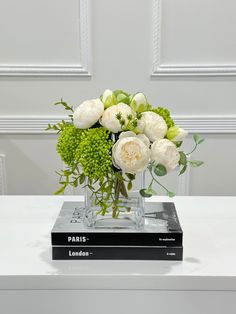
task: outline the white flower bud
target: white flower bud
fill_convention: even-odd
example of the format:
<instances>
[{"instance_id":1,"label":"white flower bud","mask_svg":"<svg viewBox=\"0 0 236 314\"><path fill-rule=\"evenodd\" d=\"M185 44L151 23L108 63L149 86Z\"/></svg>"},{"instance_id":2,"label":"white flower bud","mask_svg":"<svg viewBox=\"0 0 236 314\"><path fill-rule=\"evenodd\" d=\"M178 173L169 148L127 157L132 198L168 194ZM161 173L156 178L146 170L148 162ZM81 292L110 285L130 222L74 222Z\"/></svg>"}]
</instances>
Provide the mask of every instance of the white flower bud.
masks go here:
<instances>
[{"instance_id":1,"label":"white flower bud","mask_svg":"<svg viewBox=\"0 0 236 314\"><path fill-rule=\"evenodd\" d=\"M145 111L150 110L152 106L148 104L146 96L142 93L137 93L132 97L130 105L134 111L138 112L142 112Z\"/></svg>"},{"instance_id":2,"label":"white flower bud","mask_svg":"<svg viewBox=\"0 0 236 314\"><path fill-rule=\"evenodd\" d=\"M165 166L167 171L167 172L172 170L175 169L178 164L180 157L179 153L176 147L176 145L167 139L163 139L154 142L151 147L151 160L155 162L157 164L161 164Z\"/></svg>"},{"instance_id":3,"label":"white flower bud","mask_svg":"<svg viewBox=\"0 0 236 314\"><path fill-rule=\"evenodd\" d=\"M101 126L102 124L105 128L114 133L117 133L122 131L121 125L118 119L117 118L117 114L119 113L121 114L121 118L125 121L124 128L126 124L127 126L128 121L127 116L130 115L134 116L134 112L132 110L128 105L123 103L119 103L119 104L112 106L106 109L103 114L100 120Z\"/></svg>"},{"instance_id":4,"label":"white flower bud","mask_svg":"<svg viewBox=\"0 0 236 314\"><path fill-rule=\"evenodd\" d=\"M145 126L143 132L149 139L152 142L164 138L166 134L167 130L167 125L164 119L159 115L158 114L151 111L146 111L148 112L143 112L140 121L145 123Z\"/></svg>"},{"instance_id":5,"label":"white flower bud","mask_svg":"<svg viewBox=\"0 0 236 314\"><path fill-rule=\"evenodd\" d=\"M167 132L167 138L172 141L174 142L183 141L184 139L188 134L188 132L182 128L176 127L178 126L172 126L174 127L170 127Z\"/></svg>"},{"instance_id":6,"label":"white flower bud","mask_svg":"<svg viewBox=\"0 0 236 314\"><path fill-rule=\"evenodd\" d=\"M146 144L141 140L137 137L128 137L130 136L119 139L115 144L112 149L112 154L115 166L120 168L124 172L135 174L144 170L147 166L149 162L150 156L150 150Z\"/></svg>"},{"instance_id":7,"label":"white flower bud","mask_svg":"<svg viewBox=\"0 0 236 314\"><path fill-rule=\"evenodd\" d=\"M90 100L87 100L80 104L74 112L73 116L74 126L80 129L85 129L89 128L95 124L100 118L102 115L104 111L104 106L101 100L99 99L94 99Z\"/></svg>"},{"instance_id":8,"label":"white flower bud","mask_svg":"<svg viewBox=\"0 0 236 314\"><path fill-rule=\"evenodd\" d=\"M102 98L102 102L104 103L104 107L107 108L113 105L116 105L117 103L116 98L114 94L111 90L107 89L106 89L103 94L101 98Z\"/></svg>"}]
</instances>

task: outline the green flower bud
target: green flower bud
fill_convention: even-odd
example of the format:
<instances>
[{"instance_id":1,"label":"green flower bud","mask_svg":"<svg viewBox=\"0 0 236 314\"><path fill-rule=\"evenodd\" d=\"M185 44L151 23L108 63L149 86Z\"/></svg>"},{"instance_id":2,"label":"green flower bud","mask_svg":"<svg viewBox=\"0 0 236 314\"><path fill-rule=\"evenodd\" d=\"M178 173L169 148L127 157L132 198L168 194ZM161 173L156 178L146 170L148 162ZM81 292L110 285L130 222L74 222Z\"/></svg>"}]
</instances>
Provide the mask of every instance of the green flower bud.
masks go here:
<instances>
[{"instance_id":1,"label":"green flower bud","mask_svg":"<svg viewBox=\"0 0 236 314\"><path fill-rule=\"evenodd\" d=\"M188 134L188 132L182 128L180 128L177 126L173 126L169 128L167 132L167 135L166 135L168 139L174 142L183 141L183 140Z\"/></svg>"},{"instance_id":2,"label":"green flower bud","mask_svg":"<svg viewBox=\"0 0 236 314\"><path fill-rule=\"evenodd\" d=\"M115 95L111 90L107 89L106 89L103 94L102 93L101 99L104 105L105 109L109 107L117 104L117 100Z\"/></svg>"},{"instance_id":3,"label":"green flower bud","mask_svg":"<svg viewBox=\"0 0 236 314\"><path fill-rule=\"evenodd\" d=\"M152 108L150 104L148 104L146 97L143 93L137 93L132 97L130 105L134 111L139 112L143 112L151 109Z\"/></svg>"}]
</instances>

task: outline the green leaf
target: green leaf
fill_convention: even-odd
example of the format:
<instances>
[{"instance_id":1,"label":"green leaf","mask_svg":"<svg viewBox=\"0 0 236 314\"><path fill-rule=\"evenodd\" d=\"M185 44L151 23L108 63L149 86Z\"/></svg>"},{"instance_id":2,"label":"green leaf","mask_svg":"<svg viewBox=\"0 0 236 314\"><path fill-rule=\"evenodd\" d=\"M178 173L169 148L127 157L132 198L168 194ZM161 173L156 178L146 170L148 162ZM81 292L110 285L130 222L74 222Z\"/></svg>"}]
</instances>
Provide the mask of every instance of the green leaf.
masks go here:
<instances>
[{"instance_id":1,"label":"green leaf","mask_svg":"<svg viewBox=\"0 0 236 314\"><path fill-rule=\"evenodd\" d=\"M183 141L176 141L178 142L174 142L174 143L178 149L181 145L182 145Z\"/></svg>"},{"instance_id":2,"label":"green leaf","mask_svg":"<svg viewBox=\"0 0 236 314\"><path fill-rule=\"evenodd\" d=\"M200 138L199 134L195 134L194 133L193 138L196 144L198 144L199 140L200 140Z\"/></svg>"},{"instance_id":3,"label":"green leaf","mask_svg":"<svg viewBox=\"0 0 236 314\"><path fill-rule=\"evenodd\" d=\"M150 190L146 189L142 189L138 192L140 193L142 197L148 198L152 196L152 194Z\"/></svg>"},{"instance_id":4,"label":"green leaf","mask_svg":"<svg viewBox=\"0 0 236 314\"><path fill-rule=\"evenodd\" d=\"M168 191L167 194L167 196L171 198L175 196L175 193L174 193L170 191Z\"/></svg>"},{"instance_id":5,"label":"green leaf","mask_svg":"<svg viewBox=\"0 0 236 314\"><path fill-rule=\"evenodd\" d=\"M180 154L179 165L184 165L184 167L187 163L187 159L186 154L182 151L180 151L179 154Z\"/></svg>"},{"instance_id":6,"label":"green leaf","mask_svg":"<svg viewBox=\"0 0 236 314\"><path fill-rule=\"evenodd\" d=\"M163 176L167 174L167 171L165 166L161 164L157 164L154 169L154 173L158 176Z\"/></svg>"},{"instance_id":7,"label":"green leaf","mask_svg":"<svg viewBox=\"0 0 236 314\"><path fill-rule=\"evenodd\" d=\"M119 189L121 194L126 198L128 198L128 193L127 193L125 185L123 180L119 181Z\"/></svg>"},{"instance_id":8,"label":"green leaf","mask_svg":"<svg viewBox=\"0 0 236 314\"><path fill-rule=\"evenodd\" d=\"M204 162L202 161L196 160L192 160L188 162L190 163L192 167L197 167L201 166Z\"/></svg>"},{"instance_id":9,"label":"green leaf","mask_svg":"<svg viewBox=\"0 0 236 314\"><path fill-rule=\"evenodd\" d=\"M72 186L74 187L78 187L78 179L76 179L76 180L72 182Z\"/></svg>"},{"instance_id":10,"label":"green leaf","mask_svg":"<svg viewBox=\"0 0 236 314\"><path fill-rule=\"evenodd\" d=\"M132 190L132 181L129 181L127 185L127 188L129 191Z\"/></svg>"},{"instance_id":11,"label":"green leaf","mask_svg":"<svg viewBox=\"0 0 236 314\"><path fill-rule=\"evenodd\" d=\"M185 165L184 165L179 174L180 175L181 175L185 172L187 168L187 164Z\"/></svg>"},{"instance_id":12,"label":"green leaf","mask_svg":"<svg viewBox=\"0 0 236 314\"><path fill-rule=\"evenodd\" d=\"M82 173L79 178L79 183L82 184L84 183L85 179L86 178L84 174Z\"/></svg>"},{"instance_id":13,"label":"green leaf","mask_svg":"<svg viewBox=\"0 0 236 314\"><path fill-rule=\"evenodd\" d=\"M197 145L202 144L200 143L204 142L204 139L201 139L199 134L194 134L193 136L194 140Z\"/></svg>"},{"instance_id":14,"label":"green leaf","mask_svg":"<svg viewBox=\"0 0 236 314\"><path fill-rule=\"evenodd\" d=\"M129 96L127 93L122 90L116 90L113 92L116 97L120 94L122 94L126 96Z\"/></svg>"},{"instance_id":15,"label":"green leaf","mask_svg":"<svg viewBox=\"0 0 236 314\"><path fill-rule=\"evenodd\" d=\"M55 192L54 191L54 195L56 195L63 194L65 190L66 186L67 185L63 185L62 187Z\"/></svg>"},{"instance_id":16,"label":"green leaf","mask_svg":"<svg viewBox=\"0 0 236 314\"><path fill-rule=\"evenodd\" d=\"M130 173L126 173L126 177L127 175L128 179L133 180L135 179L135 175Z\"/></svg>"},{"instance_id":17,"label":"green leaf","mask_svg":"<svg viewBox=\"0 0 236 314\"><path fill-rule=\"evenodd\" d=\"M129 104L129 97L126 97L128 96L122 93L120 94L118 94L117 97L117 103L121 103L120 102L124 103Z\"/></svg>"},{"instance_id":18,"label":"green leaf","mask_svg":"<svg viewBox=\"0 0 236 314\"><path fill-rule=\"evenodd\" d=\"M206 140L202 138L203 139L201 139L198 141L198 145L204 142Z\"/></svg>"}]
</instances>

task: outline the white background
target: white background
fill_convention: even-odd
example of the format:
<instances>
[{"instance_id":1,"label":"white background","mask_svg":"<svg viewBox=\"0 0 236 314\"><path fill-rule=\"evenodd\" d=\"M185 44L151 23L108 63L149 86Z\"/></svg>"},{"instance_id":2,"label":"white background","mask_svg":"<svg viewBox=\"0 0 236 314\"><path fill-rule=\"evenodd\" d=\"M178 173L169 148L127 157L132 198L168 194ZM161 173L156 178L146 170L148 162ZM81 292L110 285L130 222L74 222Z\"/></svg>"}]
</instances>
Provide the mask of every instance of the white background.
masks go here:
<instances>
[{"instance_id":1,"label":"white background","mask_svg":"<svg viewBox=\"0 0 236 314\"><path fill-rule=\"evenodd\" d=\"M181 194L188 193L192 195L235 195L236 177L235 161L236 157L236 70L236 42L235 38L236 24L236 2L232 0L155 0L121 0L117 1L103 0L92 1L66 0L37 1L33 0L0 0L0 193L15 194L50 194L58 188L56 172L62 165L55 149L56 135L44 132L45 125L66 113L52 105L62 97L70 104L75 106L86 99L98 97L104 89L124 89L131 93L143 91L153 105L167 106L178 123L188 129L191 133L196 131L207 139L193 158L205 160L205 165L201 168L192 170L188 177L179 184L177 176L166 179L175 191ZM192 146L191 134L186 144L187 151Z\"/></svg>"}]
</instances>

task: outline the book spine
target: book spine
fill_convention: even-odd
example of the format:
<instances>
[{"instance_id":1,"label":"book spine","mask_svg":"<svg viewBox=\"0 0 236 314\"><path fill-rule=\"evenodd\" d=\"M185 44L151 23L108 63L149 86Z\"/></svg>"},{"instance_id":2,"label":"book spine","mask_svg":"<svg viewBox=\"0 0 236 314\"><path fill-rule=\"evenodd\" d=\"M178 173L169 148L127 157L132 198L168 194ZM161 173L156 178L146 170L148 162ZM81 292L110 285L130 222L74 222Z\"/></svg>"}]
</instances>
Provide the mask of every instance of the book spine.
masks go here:
<instances>
[{"instance_id":1,"label":"book spine","mask_svg":"<svg viewBox=\"0 0 236 314\"><path fill-rule=\"evenodd\" d=\"M73 246L98 246L96 245L104 246L108 245L115 246L152 246L181 247L183 243L183 235L181 232L177 233L147 233L138 232L130 233L108 233L110 232L102 233L95 232L85 233L62 233L56 232L51 234L51 241L52 245Z\"/></svg>"},{"instance_id":2,"label":"book spine","mask_svg":"<svg viewBox=\"0 0 236 314\"><path fill-rule=\"evenodd\" d=\"M183 260L183 247L168 248L154 247L113 247L105 246L107 247L97 246L78 247L74 246L53 246L52 249L52 259L55 260L173 260Z\"/></svg>"}]
</instances>

